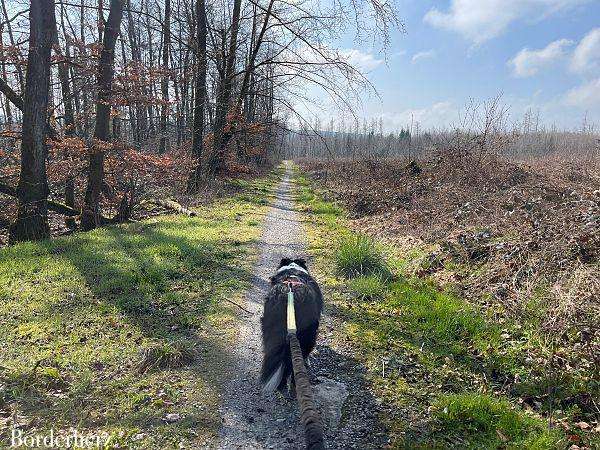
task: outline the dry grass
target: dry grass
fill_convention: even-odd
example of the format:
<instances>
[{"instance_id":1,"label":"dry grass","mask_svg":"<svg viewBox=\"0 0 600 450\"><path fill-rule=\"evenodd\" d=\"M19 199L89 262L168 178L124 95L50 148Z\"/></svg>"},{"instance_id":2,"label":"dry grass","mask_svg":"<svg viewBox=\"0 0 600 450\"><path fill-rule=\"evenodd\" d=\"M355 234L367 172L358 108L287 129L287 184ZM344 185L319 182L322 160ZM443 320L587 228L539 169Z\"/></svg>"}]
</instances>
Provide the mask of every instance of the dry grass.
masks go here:
<instances>
[{"instance_id":1,"label":"dry grass","mask_svg":"<svg viewBox=\"0 0 600 450\"><path fill-rule=\"evenodd\" d=\"M539 159L516 163L488 155L484 159L438 154L410 163L405 159L349 161L304 161L303 165L326 190L326 195L343 203L350 210L353 228L392 242L408 255L404 269L409 274L432 279L441 285L452 288L471 303L481 306L500 322L505 317L533 324L552 348L560 348L561 357L552 362L553 368L561 370L577 366L586 366L600 373L600 219L600 160L574 161Z\"/></svg>"}]
</instances>

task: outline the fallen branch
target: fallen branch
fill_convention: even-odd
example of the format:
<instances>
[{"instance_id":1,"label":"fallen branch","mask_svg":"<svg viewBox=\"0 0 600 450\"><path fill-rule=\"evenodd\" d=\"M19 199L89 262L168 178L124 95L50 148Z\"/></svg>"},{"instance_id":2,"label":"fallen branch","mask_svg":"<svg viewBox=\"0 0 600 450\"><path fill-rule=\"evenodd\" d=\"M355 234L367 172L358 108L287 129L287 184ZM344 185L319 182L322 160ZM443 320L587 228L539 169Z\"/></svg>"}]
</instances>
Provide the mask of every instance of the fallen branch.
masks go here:
<instances>
[{"instance_id":1,"label":"fallen branch","mask_svg":"<svg viewBox=\"0 0 600 450\"><path fill-rule=\"evenodd\" d=\"M10 102L20 110L23 111L23 107L24 107L22 98L12 89L4 79L0 78L0 90L7 98Z\"/></svg>"},{"instance_id":2,"label":"fallen branch","mask_svg":"<svg viewBox=\"0 0 600 450\"><path fill-rule=\"evenodd\" d=\"M197 213L186 208L181 205L177 202L172 200L150 199L146 201L175 211L179 213L187 215L191 217L197 216Z\"/></svg>"},{"instance_id":3,"label":"fallen branch","mask_svg":"<svg viewBox=\"0 0 600 450\"><path fill-rule=\"evenodd\" d=\"M226 301L236 306L246 312L252 315L254 314L249 310L245 308L239 304L227 298L225 298Z\"/></svg>"}]
</instances>

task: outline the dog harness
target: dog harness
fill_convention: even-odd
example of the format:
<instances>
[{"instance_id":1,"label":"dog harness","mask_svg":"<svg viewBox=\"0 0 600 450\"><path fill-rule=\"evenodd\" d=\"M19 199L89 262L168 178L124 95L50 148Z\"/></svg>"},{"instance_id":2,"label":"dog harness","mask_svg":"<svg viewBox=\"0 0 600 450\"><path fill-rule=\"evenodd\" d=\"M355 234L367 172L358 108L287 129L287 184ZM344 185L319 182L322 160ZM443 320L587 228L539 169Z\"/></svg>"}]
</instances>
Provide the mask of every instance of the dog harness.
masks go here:
<instances>
[{"instance_id":1,"label":"dog harness","mask_svg":"<svg viewBox=\"0 0 600 450\"><path fill-rule=\"evenodd\" d=\"M289 265L283 266L278 269L277 272L278 273L282 272L286 270L291 270L291 269L300 271L305 273L308 274L308 272L306 269L295 263L290 263Z\"/></svg>"}]
</instances>

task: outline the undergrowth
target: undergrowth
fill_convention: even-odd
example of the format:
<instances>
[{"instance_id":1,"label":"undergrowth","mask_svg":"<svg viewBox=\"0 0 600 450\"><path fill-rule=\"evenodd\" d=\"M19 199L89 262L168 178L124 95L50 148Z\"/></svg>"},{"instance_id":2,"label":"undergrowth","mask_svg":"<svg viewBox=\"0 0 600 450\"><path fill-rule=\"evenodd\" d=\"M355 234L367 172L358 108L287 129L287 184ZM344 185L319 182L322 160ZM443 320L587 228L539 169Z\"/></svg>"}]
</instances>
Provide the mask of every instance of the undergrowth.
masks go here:
<instances>
[{"instance_id":1,"label":"undergrowth","mask_svg":"<svg viewBox=\"0 0 600 450\"><path fill-rule=\"evenodd\" d=\"M368 370L368 377L374 393L383 403L381 417L389 429L392 448L509 448L564 449L568 441L592 448L600 444L597 433L591 431L596 424L569 401L573 396L593 392L593 382L553 373L540 374L537 362L529 359L527 348L550 348L535 327L524 321L499 320L496 311L466 301L456 292L442 291L430 281L412 277L401 269L411 265L410 259L414 254L406 255L391 245L382 250L382 244L351 231L340 206L334 205L328 214L311 214L316 203L323 212L323 194L313 188L310 180L297 173L298 200L304 209L311 252L316 260L316 275L323 285L328 310L344 324L338 337L341 342L349 342ZM388 268L391 277L379 277L378 269L364 272L356 261L376 261L375 266ZM549 383L539 383L544 377Z\"/></svg>"}]
</instances>

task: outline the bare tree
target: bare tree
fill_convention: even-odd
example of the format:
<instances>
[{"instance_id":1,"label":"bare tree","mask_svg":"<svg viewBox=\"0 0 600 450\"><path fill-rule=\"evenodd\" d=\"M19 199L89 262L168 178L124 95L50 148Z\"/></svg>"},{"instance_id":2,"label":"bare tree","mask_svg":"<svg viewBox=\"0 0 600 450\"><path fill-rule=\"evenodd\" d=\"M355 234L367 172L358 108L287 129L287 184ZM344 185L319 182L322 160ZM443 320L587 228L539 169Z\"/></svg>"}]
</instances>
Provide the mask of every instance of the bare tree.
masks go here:
<instances>
[{"instance_id":1,"label":"bare tree","mask_svg":"<svg viewBox=\"0 0 600 450\"><path fill-rule=\"evenodd\" d=\"M169 62L170 42L171 26L170 28L171 14L171 0L165 0L165 12L163 24L162 70L163 70L161 83L162 101L160 121L160 132L161 134L159 152L163 153L167 150L168 144L168 133L167 126L168 118L167 116L169 109L168 105L169 101Z\"/></svg>"},{"instance_id":2,"label":"bare tree","mask_svg":"<svg viewBox=\"0 0 600 450\"><path fill-rule=\"evenodd\" d=\"M50 65L51 51L56 25L54 0L32 0L30 10L30 28L29 49L24 99L21 153L21 170L17 189L18 201L18 211L16 219L10 228L10 242L48 238L50 234L47 213L47 199L49 192L46 171L46 159L48 151L46 143L46 125L49 99Z\"/></svg>"},{"instance_id":3,"label":"bare tree","mask_svg":"<svg viewBox=\"0 0 600 450\"><path fill-rule=\"evenodd\" d=\"M98 97L96 105L96 122L94 136L93 150L89 157L88 180L81 220L81 225L84 230L91 230L100 224L100 200L104 178L104 160L105 146L108 142L110 135L109 131L111 104L111 93L114 74L114 57L116 41L119 34L123 11L123 0L110 0L110 10L103 36L103 47L101 53L98 70Z\"/></svg>"},{"instance_id":4,"label":"bare tree","mask_svg":"<svg viewBox=\"0 0 600 450\"><path fill-rule=\"evenodd\" d=\"M228 141L225 129L227 122L227 116L231 103L234 81L236 56L240 23L241 0L234 0L233 10L230 31L230 36L228 50L225 56L225 64L224 71L222 71L217 90L215 122L214 123L214 148L210 160L208 170L212 173L221 173L224 169L225 147Z\"/></svg>"},{"instance_id":5,"label":"bare tree","mask_svg":"<svg viewBox=\"0 0 600 450\"><path fill-rule=\"evenodd\" d=\"M192 141L192 153L196 160L196 167L191 175L188 184L188 190L193 191L198 188L198 184L202 176L202 161L204 150L203 145L205 121L205 108L207 93L206 89L207 69L207 32L206 9L205 0L196 0L197 30L197 64L194 109L194 115Z\"/></svg>"}]
</instances>

